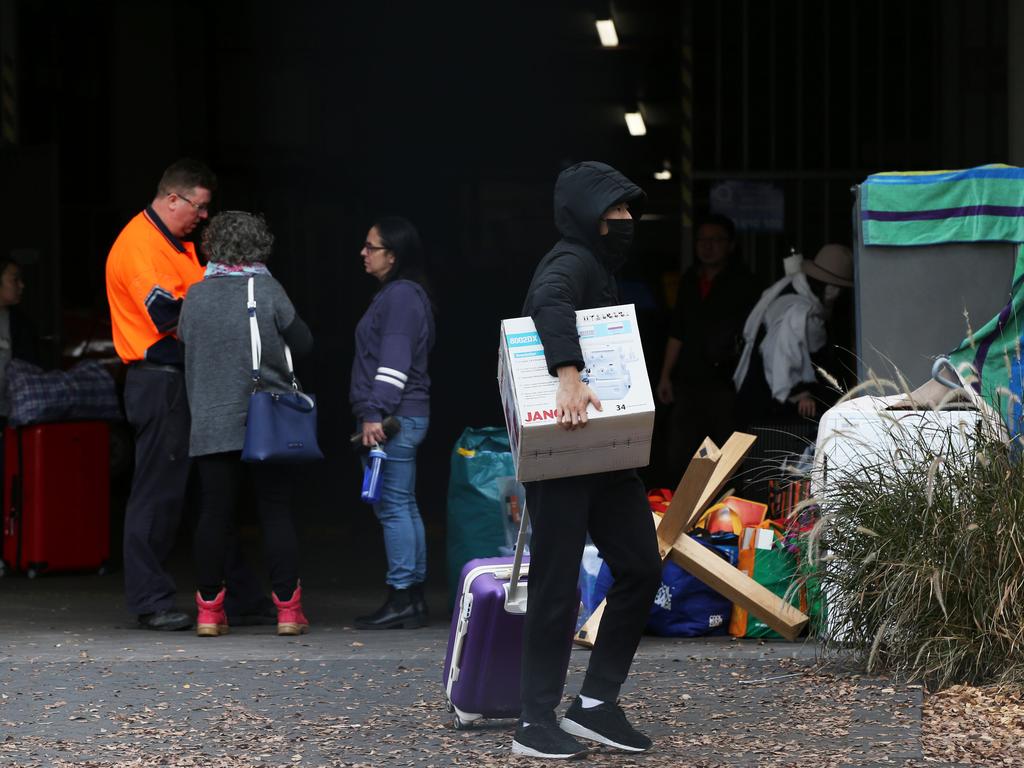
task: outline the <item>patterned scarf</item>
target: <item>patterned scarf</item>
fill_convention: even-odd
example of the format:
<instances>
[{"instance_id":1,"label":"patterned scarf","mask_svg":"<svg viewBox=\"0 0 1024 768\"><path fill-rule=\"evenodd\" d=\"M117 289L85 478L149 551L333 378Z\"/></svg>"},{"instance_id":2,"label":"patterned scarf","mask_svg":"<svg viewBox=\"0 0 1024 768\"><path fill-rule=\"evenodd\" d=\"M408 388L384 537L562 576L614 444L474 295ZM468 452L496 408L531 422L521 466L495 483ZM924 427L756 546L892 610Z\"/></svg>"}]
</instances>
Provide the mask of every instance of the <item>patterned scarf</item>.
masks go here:
<instances>
[{"instance_id":1,"label":"patterned scarf","mask_svg":"<svg viewBox=\"0 0 1024 768\"><path fill-rule=\"evenodd\" d=\"M241 264L226 264L212 261L207 264L204 279L225 276L234 276L247 277L255 275L271 275L265 264L261 263Z\"/></svg>"}]
</instances>

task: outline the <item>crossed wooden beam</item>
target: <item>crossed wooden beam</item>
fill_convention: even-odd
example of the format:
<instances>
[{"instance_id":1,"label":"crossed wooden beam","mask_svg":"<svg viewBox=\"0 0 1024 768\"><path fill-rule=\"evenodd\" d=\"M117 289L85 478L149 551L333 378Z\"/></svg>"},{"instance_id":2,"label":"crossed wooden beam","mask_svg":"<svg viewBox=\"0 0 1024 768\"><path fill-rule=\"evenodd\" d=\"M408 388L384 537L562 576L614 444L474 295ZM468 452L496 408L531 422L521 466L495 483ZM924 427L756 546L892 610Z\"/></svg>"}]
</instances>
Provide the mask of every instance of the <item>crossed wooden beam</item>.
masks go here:
<instances>
[{"instance_id":1,"label":"crossed wooden beam","mask_svg":"<svg viewBox=\"0 0 1024 768\"><path fill-rule=\"evenodd\" d=\"M785 638L795 640L809 620L808 616L691 538L688 533L716 498L755 442L756 436L736 432L719 448L707 438L688 465L664 515L653 514L662 560L669 559L732 602L740 605ZM603 600L574 638L579 645L592 646L597 636L605 605Z\"/></svg>"}]
</instances>

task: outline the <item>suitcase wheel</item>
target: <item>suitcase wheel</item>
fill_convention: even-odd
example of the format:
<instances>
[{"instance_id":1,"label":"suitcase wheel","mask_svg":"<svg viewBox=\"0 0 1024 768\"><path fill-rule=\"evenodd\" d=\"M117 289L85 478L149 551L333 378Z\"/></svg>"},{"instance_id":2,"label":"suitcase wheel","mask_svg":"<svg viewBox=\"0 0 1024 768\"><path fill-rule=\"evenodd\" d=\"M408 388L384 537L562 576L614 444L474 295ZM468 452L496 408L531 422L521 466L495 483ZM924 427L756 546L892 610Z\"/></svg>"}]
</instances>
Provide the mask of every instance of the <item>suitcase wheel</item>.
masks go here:
<instances>
[{"instance_id":1,"label":"suitcase wheel","mask_svg":"<svg viewBox=\"0 0 1024 768\"><path fill-rule=\"evenodd\" d=\"M471 724L467 722L462 721L458 715L455 715L452 720L452 725L455 730L466 730L470 728Z\"/></svg>"},{"instance_id":2,"label":"suitcase wheel","mask_svg":"<svg viewBox=\"0 0 1024 768\"><path fill-rule=\"evenodd\" d=\"M450 713L454 713L454 707L449 699L446 694L445 701L445 708L446 712ZM2 575L2 570L0 570L0 575ZM2 563L0 563L0 566L2 566Z\"/></svg>"}]
</instances>

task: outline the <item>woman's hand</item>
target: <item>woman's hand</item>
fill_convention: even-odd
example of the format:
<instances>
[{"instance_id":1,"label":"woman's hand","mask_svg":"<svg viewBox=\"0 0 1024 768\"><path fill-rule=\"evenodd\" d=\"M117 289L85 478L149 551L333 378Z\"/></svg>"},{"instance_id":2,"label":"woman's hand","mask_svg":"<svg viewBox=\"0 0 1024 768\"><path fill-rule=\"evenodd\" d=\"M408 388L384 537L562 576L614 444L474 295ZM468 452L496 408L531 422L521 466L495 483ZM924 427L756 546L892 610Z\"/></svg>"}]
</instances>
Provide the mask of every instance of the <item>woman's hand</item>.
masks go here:
<instances>
[{"instance_id":1,"label":"woman's hand","mask_svg":"<svg viewBox=\"0 0 1024 768\"><path fill-rule=\"evenodd\" d=\"M556 414L559 424L564 428L570 430L580 427L585 427L587 422L587 405L592 402L598 411L603 410L600 400L596 395L579 377L579 371L572 365L558 368L559 385L556 394Z\"/></svg>"},{"instance_id":2,"label":"woman's hand","mask_svg":"<svg viewBox=\"0 0 1024 768\"><path fill-rule=\"evenodd\" d=\"M362 446L371 447L376 444L381 445L385 443L386 437L383 429L382 422L363 422L362 429Z\"/></svg>"},{"instance_id":3,"label":"woman's hand","mask_svg":"<svg viewBox=\"0 0 1024 768\"><path fill-rule=\"evenodd\" d=\"M810 394L804 393L799 398L796 404L799 415L806 418L815 418L817 410L816 403Z\"/></svg>"}]
</instances>

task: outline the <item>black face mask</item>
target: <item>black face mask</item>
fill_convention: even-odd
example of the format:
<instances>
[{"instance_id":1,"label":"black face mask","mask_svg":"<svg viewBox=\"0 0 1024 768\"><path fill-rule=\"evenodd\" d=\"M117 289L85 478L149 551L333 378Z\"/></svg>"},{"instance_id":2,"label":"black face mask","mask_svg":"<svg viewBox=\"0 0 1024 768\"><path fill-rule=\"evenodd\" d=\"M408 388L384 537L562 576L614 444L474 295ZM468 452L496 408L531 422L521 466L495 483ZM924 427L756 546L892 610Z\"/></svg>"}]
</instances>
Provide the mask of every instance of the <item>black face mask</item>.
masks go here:
<instances>
[{"instance_id":1,"label":"black face mask","mask_svg":"<svg viewBox=\"0 0 1024 768\"><path fill-rule=\"evenodd\" d=\"M611 271L615 271L625 264L633 239L635 229L633 219L609 219L605 220L608 230L607 234L602 237L604 248L607 258L607 265Z\"/></svg>"}]
</instances>

